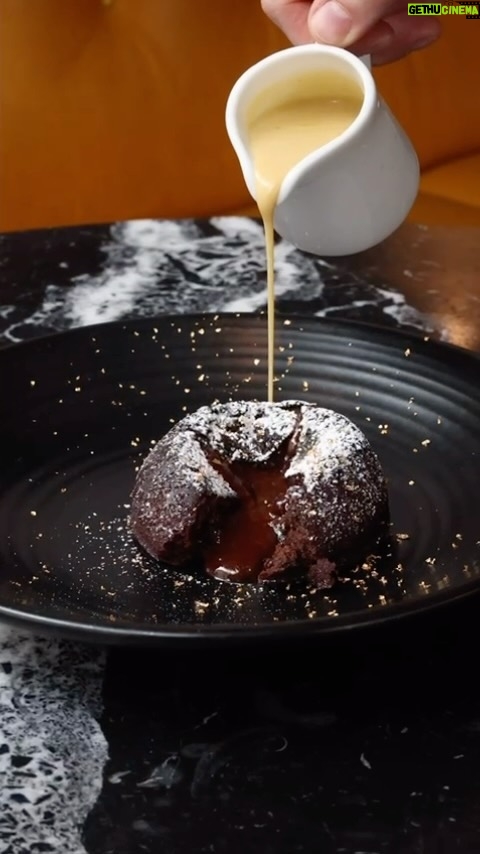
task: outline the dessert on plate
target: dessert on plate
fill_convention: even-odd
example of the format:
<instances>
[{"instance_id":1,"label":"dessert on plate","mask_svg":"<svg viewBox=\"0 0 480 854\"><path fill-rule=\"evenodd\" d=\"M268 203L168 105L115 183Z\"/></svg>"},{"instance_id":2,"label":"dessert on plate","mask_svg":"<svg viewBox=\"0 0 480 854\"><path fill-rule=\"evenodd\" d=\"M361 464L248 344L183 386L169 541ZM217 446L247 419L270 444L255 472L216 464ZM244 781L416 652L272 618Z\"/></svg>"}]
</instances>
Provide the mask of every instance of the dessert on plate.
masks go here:
<instances>
[{"instance_id":1,"label":"dessert on plate","mask_svg":"<svg viewBox=\"0 0 480 854\"><path fill-rule=\"evenodd\" d=\"M389 519L387 489L380 462L362 431L344 415L309 403L291 400L277 403L241 401L203 407L179 421L150 451L138 471L132 495L130 525L135 539L152 557L178 568L201 562L207 573L214 577L239 582L263 582L303 575L319 587L332 586L337 571L357 564L372 551L386 527Z\"/></svg>"}]
</instances>

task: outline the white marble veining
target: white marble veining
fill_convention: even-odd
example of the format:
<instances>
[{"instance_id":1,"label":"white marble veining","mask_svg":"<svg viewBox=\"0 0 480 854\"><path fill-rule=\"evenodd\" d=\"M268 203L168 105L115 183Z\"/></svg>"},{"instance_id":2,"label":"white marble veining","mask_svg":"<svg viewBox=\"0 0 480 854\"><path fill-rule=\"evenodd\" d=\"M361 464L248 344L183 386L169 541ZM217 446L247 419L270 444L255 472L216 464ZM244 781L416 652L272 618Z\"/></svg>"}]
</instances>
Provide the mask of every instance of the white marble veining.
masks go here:
<instances>
[{"instance_id":1,"label":"white marble veining","mask_svg":"<svg viewBox=\"0 0 480 854\"><path fill-rule=\"evenodd\" d=\"M101 711L101 690L105 658L102 652L50 638L42 638L6 627L0 628L0 851L11 854L36 850L53 854L82 854L81 832L86 816L99 795L108 748L98 721Z\"/></svg>"},{"instance_id":2,"label":"white marble veining","mask_svg":"<svg viewBox=\"0 0 480 854\"><path fill-rule=\"evenodd\" d=\"M0 306L4 318L10 321L3 332L3 337L10 342L23 340L25 327L58 331L92 324L152 315L203 312L249 312L265 308L266 301L265 250L261 225L253 219L232 217L218 217L209 220L209 228L193 220L173 221L142 220L116 224L111 229L109 238L102 247L103 261L94 272L73 276L68 286L47 281L37 306L25 317L17 319L11 305ZM296 308L320 316L334 316L343 308L353 313L372 306L399 322L423 330L429 329L427 318L406 302L403 293L389 287L365 283L332 262L306 255L284 241L279 241L276 248L276 292L279 307L295 302ZM313 310L307 305L313 301Z\"/></svg>"}]
</instances>

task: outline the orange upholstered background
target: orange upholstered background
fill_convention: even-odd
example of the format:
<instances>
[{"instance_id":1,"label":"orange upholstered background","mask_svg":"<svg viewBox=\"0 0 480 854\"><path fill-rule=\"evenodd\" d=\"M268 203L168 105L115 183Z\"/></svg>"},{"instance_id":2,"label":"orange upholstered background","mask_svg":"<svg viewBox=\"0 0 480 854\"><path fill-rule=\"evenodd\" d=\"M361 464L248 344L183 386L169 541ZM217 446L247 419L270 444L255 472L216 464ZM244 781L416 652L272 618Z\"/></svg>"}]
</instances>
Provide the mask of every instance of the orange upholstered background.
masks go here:
<instances>
[{"instance_id":1,"label":"orange upholstered background","mask_svg":"<svg viewBox=\"0 0 480 854\"><path fill-rule=\"evenodd\" d=\"M224 107L229 90L240 73L258 59L288 44L262 13L259 0L209 0L208 5L186 0L79 0L2 0L0 35L0 231L131 218L197 216L253 210L224 127ZM480 224L480 111L478 106L480 23L454 17L445 19L445 35L437 45L375 72L382 93L409 133L419 153L423 171L422 190L411 217L425 221Z\"/></svg>"}]
</instances>

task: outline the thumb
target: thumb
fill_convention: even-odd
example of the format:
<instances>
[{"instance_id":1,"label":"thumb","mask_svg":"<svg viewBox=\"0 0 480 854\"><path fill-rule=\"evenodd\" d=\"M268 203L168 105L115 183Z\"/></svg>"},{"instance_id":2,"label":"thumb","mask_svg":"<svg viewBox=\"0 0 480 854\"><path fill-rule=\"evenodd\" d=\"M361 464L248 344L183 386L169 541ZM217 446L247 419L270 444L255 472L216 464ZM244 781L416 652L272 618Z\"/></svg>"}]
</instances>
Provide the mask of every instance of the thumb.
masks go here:
<instances>
[{"instance_id":1,"label":"thumb","mask_svg":"<svg viewBox=\"0 0 480 854\"><path fill-rule=\"evenodd\" d=\"M311 4L308 19L308 25L312 39L318 42L344 47L348 46L360 38L371 29L374 25L400 8L404 8L404 3L397 0L317 0Z\"/></svg>"}]
</instances>

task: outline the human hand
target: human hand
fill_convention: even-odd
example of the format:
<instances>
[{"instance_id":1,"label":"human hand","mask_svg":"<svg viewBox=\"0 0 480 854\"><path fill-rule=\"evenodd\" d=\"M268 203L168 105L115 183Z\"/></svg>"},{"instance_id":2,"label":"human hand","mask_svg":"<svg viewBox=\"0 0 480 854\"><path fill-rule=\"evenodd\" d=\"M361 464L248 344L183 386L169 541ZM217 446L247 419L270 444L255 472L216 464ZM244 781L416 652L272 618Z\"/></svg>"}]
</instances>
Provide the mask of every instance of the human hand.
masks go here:
<instances>
[{"instance_id":1,"label":"human hand","mask_svg":"<svg viewBox=\"0 0 480 854\"><path fill-rule=\"evenodd\" d=\"M317 42L347 48L357 54L371 54L373 64L384 64L399 59L412 51L427 46L439 37L441 29L436 17L408 16L406 0L336 0L261 0L262 9L283 31L293 44Z\"/></svg>"}]
</instances>

